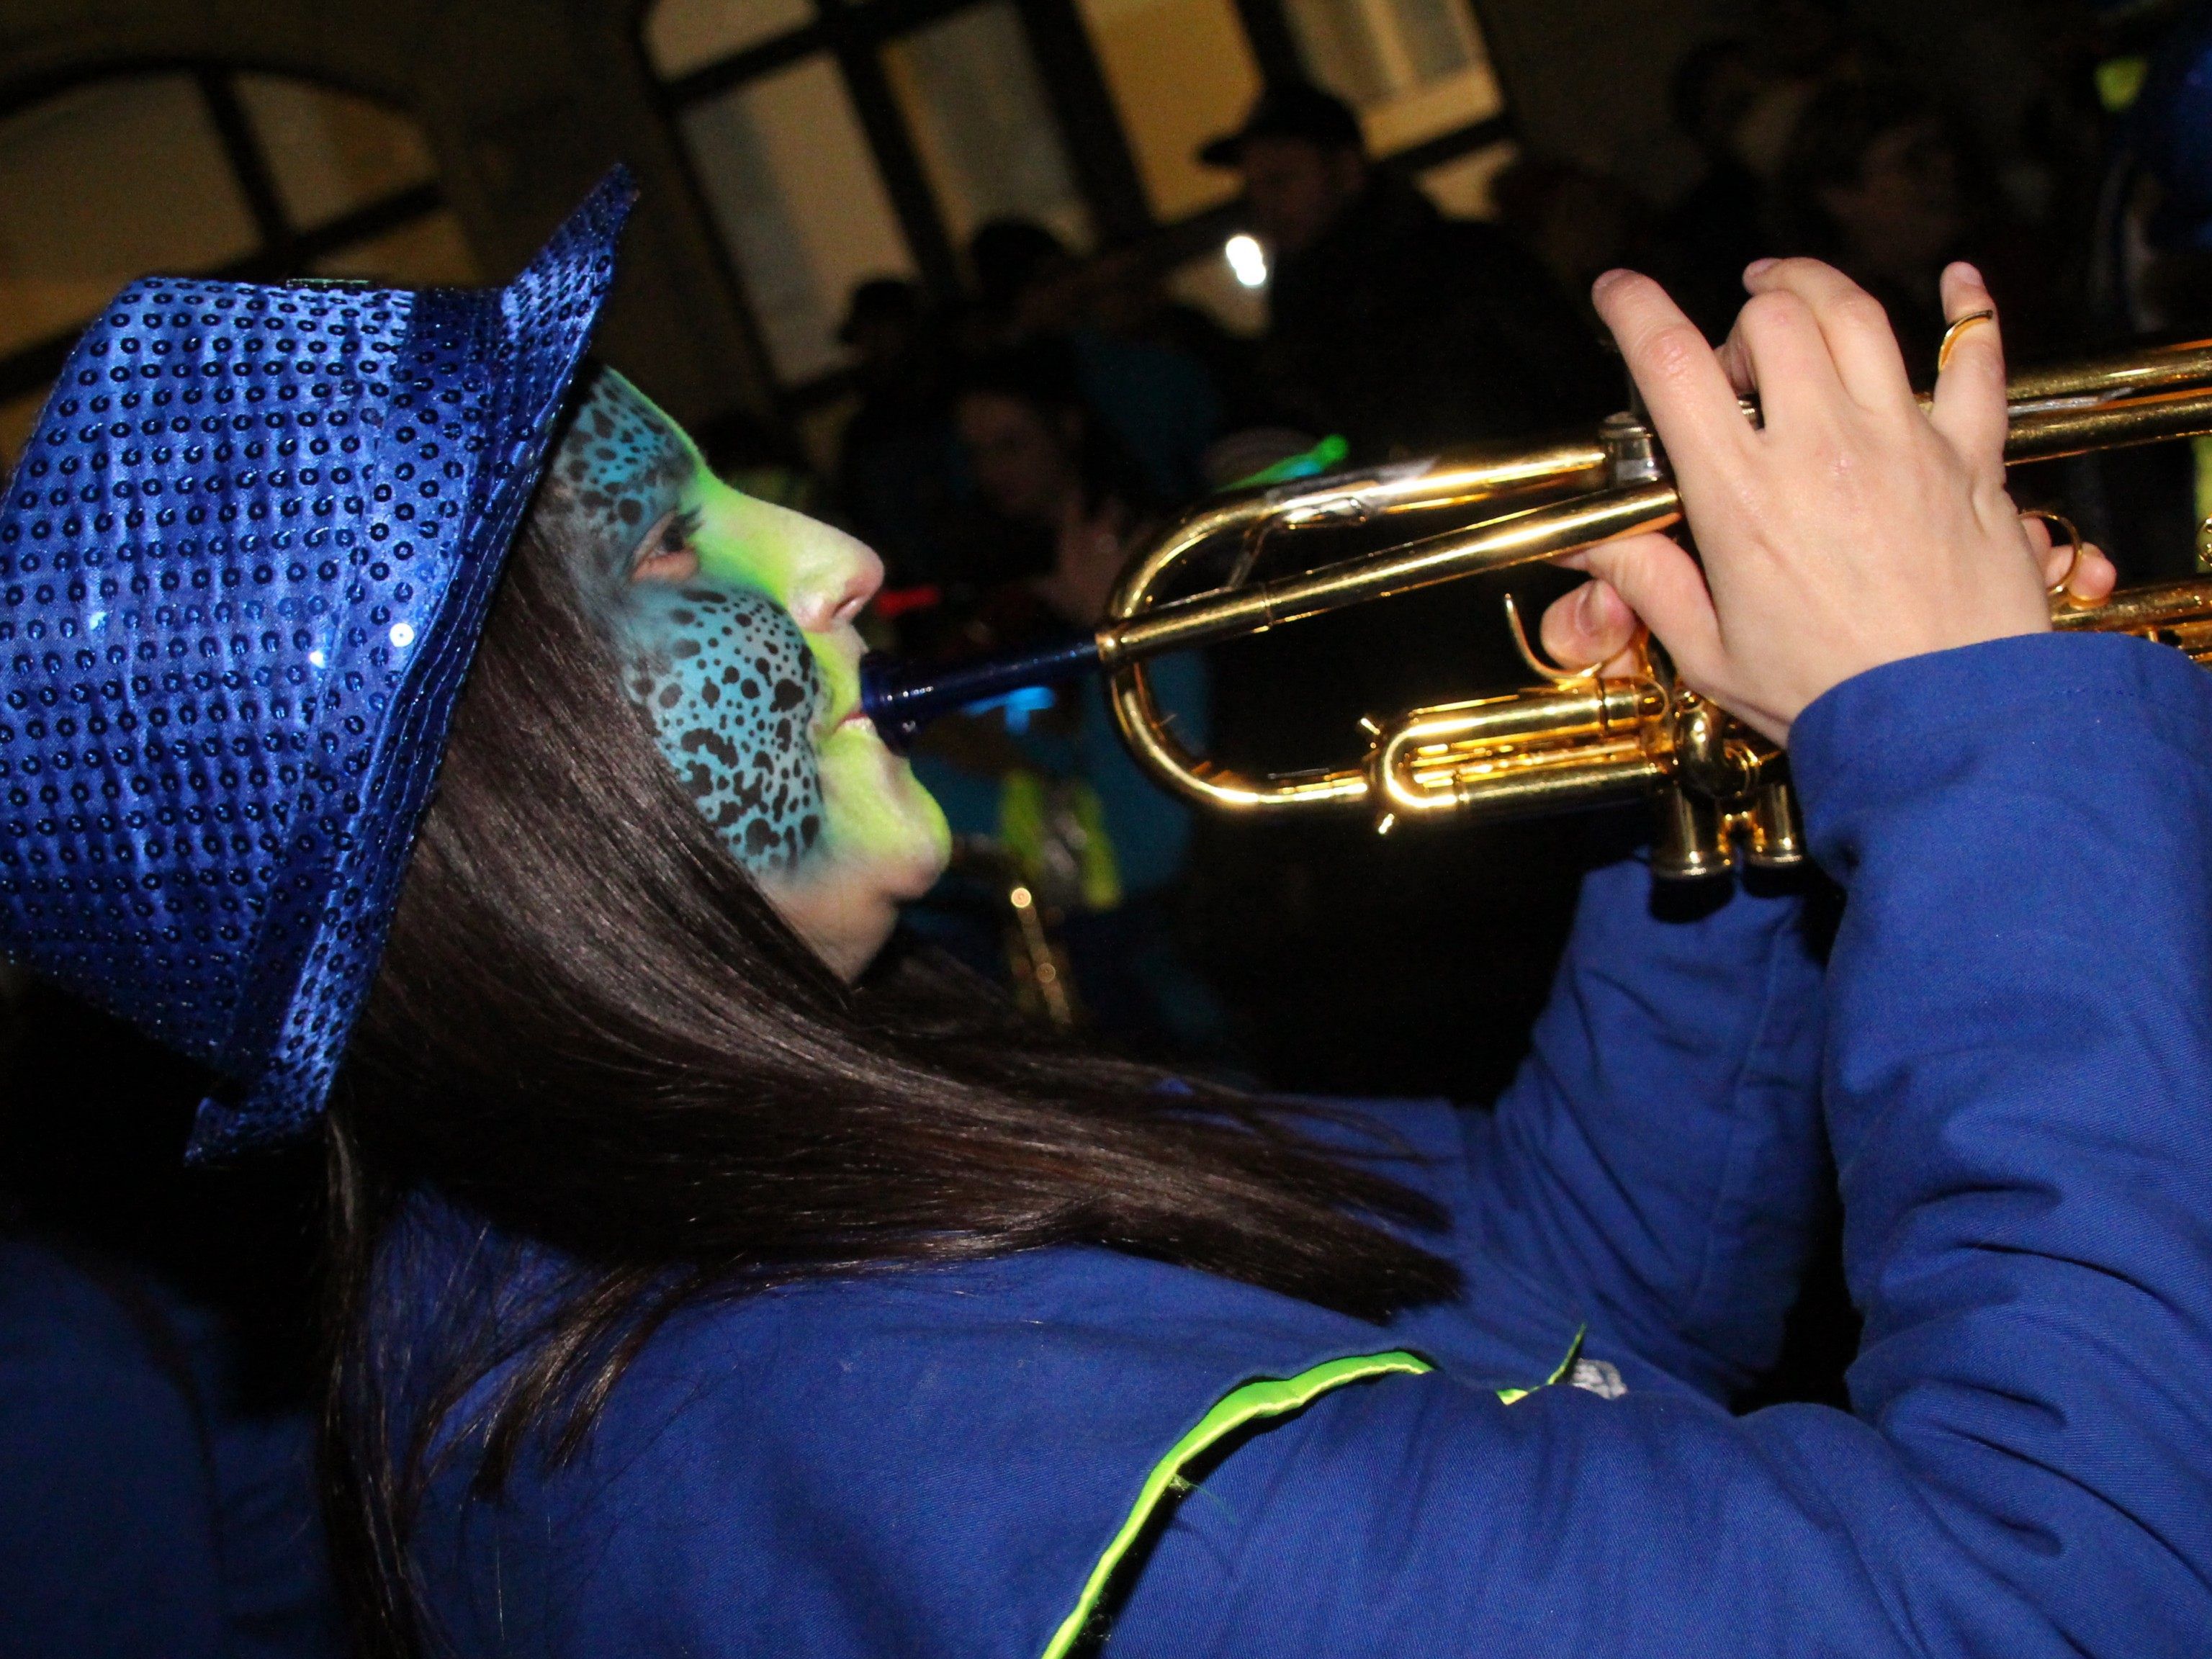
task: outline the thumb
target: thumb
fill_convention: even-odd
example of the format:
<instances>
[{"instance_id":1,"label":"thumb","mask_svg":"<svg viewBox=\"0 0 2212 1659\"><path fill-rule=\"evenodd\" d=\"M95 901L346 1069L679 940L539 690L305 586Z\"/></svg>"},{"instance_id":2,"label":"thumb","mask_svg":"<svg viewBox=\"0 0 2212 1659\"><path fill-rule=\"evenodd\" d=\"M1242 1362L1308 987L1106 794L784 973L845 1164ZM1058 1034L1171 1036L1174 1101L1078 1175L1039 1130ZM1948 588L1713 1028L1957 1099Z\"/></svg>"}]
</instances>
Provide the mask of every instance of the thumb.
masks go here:
<instances>
[{"instance_id":1,"label":"thumb","mask_svg":"<svg viewBox=\"0 0 2212 1659\"><path fill-rule=\"evenodd\" d=\"M1651 532L1599 544L1565 561L1604 580L1619 593L1665 647L1685 679L1708 688L1724 679L1723 653L1718 623L1703 571L1685 549L1666 534Z\"/></svg>"}]
</instances>

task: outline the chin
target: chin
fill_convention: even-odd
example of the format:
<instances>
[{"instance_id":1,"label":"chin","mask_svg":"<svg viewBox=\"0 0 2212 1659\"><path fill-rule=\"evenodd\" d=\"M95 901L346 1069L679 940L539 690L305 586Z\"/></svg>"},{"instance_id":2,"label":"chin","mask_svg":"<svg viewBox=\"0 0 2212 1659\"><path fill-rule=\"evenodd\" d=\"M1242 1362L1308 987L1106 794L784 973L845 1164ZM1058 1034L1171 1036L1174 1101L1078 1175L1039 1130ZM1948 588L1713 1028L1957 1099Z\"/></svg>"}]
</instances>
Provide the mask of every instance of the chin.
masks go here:
<instances>
[{"instance_id":1,"label":"chin","mask_svg":"<svg viewBox=\"0 0 2212 1659\"><path fill-rule=\"evenodd\" d=\"M951 834L941 809L915 777L908 761L885 746L871 724L844 726L819 751L830 855L836 863L867 871L867 879L899 902L921 897L942 873L951 856Z\"/></svg>"},{"instance_id":2,"label":"chin","mask_svg":"<svg viewBox=\"0 0 2212 1659\"><path fill-rule=\"evenodd\" d=\"M922 898L943 874L951 860L951 841L949 827L939 805L914 777L905 760L896 762L903 780L900 817L903 832L897 852L888 852L884 862L886 891L901 903Z\"/></svg>"}]
</instances>

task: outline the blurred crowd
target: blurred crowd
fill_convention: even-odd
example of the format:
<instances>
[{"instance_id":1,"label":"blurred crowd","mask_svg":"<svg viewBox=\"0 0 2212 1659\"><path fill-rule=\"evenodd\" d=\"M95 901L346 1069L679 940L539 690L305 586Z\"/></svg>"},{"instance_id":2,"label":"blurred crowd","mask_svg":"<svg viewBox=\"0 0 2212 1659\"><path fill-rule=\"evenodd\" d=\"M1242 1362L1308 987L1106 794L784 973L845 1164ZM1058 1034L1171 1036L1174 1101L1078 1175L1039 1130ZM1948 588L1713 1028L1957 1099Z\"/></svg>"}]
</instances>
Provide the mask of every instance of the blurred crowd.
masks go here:
<instances>
[{"instance_id":1,"label":"blurred crowd","mask_svg":"<svg viewBox=\"0 0 2212 1659\"><path fill-rule=\"evenodd\" d=\"M1930 366L1942 327L1936 280L1952 258L1978 263L2002 302L2010 351L2028 360L2192 315L2192 270L2166 292L2116 265L2108 176L2136 44L2085 3L2050 0L2023 9L1999 99L1966 99L1836 0L1765 0L1740 31L1698 43L1672 71L1669 110L1700 171L1673 201L1654 203L1587 158L1524 152L1493 179L1491 220L1449 217L1407 177L1370 159L1353 112L1310 84L1275 84L1200 159L1239 176L1242 224L1265 252L1265 330L1241 336L1170 290L1170 270L1139 247L1080 252L1041 223L1006 218L981 226L965 248L969 289L949 303L906 279L866 281L849 296L850 413L819 476L745 423L711 434L710 456L746 487L842 521L883 554L889 580L872 622L884 647L936 660L1039 642L1096 624L1130 550L1206 495L1243 483L1570 426L1620 408L1626 392L1586 299L1592 277L1617 264L1651 271L1716 340L1733 322L1746 264L1766 253L1810 253L1838 264L1884 302L1911 364ZM1437 1089L1477 1097L1504 1079L1563 923L1575 858L1556 831L1416 832L1382 848L1364 824L1197 823L1128 763L1097 687L1021 694L936 727L915 758L960 836L962 864L914 925L1060 1016L1151 1054L1300 1087ZM1158 690L1187 741L1271 768L1344 764L1359 751L1358 720L1518 678L1492 588L1473 583L1161 666ZM2191 457L2155 454L2027 485L2088 501L2090 525L2142 570L2184 567L2193 558ZM1352 544L1318 538L1299 557L1340 556ZM1012 890L1038 908L1018 916L1001 901Z\"/></svg>"},{"instance_id":2,"label":"blurred crowd","mask_svg":"<svg viewBox=\"0 0 2212 1659\"><path fill-rule=\"evenodd\" d=\"M1238 129L1206 146L1204 160L1242 176L1246 220L1268 259L1267 331L1243 338L1170 292L1164 270L1132 249L1082 258L1042 225L1011 219L985 223L967 246L973 291L945 307L909 282L877 279L854 290L844 324L857 396L819 500L884 556L888 585L874 618L884 644L925 661L1041 643L1097 625L1130 553L1204 495L1242 484L1589 420L1620 403L1619 379L1571 294L1525 240L1494 224L1446 217L1411 183L1370 163L1353 112L1314 86L1270 88ZM946 809L964 856L912 926L1062 1017L1146 1055L1261 1078L1313 1075L1316 1023L1344 1027L1336 981L1346 974L1371 986L1405 977L1357 959L1394 921L1374 884L1384 871L1333 826L1271 834L1197 822L1129 761L1096 684L1022 694L939 724L920 743L916 769ZM1154 690L1186 742L1291 767L1342 763L1356 753L1359 717L1409 697L1435 701L1464 689L1478 621L1463 602L1331 618L1296 638L1158 664ZM1279 971L1316 927L1344 957L1343 972ZM1012 890L1036 902L1052 955L1036 957L1035 932L1000 897ZM1336 1050L1348 1085L1366 1058L1357 1040Z\"/></svg>"}]
</instances>

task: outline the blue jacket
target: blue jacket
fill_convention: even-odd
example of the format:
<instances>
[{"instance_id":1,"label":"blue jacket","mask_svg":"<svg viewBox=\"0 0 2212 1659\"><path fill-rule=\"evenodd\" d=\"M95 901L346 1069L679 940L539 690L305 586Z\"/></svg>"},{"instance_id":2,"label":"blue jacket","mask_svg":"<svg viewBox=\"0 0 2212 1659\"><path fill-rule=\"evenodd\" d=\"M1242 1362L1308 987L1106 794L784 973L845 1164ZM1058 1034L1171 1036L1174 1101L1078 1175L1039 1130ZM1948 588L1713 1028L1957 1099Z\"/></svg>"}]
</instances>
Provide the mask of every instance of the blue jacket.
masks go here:
<instances>
[{"instance_id":1,"label":"blue jacket","mask_svg":"<svg viewBox=\"0 0 2212 1659\"><path fill-rule=\"evenodd\" d=\"M313 1481L313 1426L307 1412L258 1407L242 1388L236 1338L216 1312L131 1267L24 1239L0 1239L0 1659L333 1659L343 1648L325 1564Z\"/></svg>"},{"instance_id":2,"label":"blue jacket","mask_svg":"<svg viewBox=\"0 0 2212 1659\"><path fill-rule=\"evenodd\" d=\"M464 1653L1056 1656L1089 1613L1116 1656L2183 1656L2212 1651L2212 680L2172 652L2124 639L2036 637L1894 664L1838 687L1800 720L1792 753L1817 856L1849 896L1824 978L1793 901L1738 893L1699 918L1660 921L1634 865L1595 874L1528 1065L1491 1114L1409 1103L1371 1108L1421 1156L1401 1171L1449 1206L1467 1294L1381 1328L1201 1274L1098 1251L1065 1249L946 1270L819 1284L687 1313L655 1336L577 1461L555 1470L526 1458L500 1501L470 1498L465 1437L430 1499L417 1555L433 1611ZM1731 1417L1723 1401L1769 1361L1831 1181L1841 1188L1850 1286L1868 1322L1848 1413L1802 1405ZM524 1279L546 1265L426 1203L391 1257L420 1307Z\"/></svg>"}]
</instances>

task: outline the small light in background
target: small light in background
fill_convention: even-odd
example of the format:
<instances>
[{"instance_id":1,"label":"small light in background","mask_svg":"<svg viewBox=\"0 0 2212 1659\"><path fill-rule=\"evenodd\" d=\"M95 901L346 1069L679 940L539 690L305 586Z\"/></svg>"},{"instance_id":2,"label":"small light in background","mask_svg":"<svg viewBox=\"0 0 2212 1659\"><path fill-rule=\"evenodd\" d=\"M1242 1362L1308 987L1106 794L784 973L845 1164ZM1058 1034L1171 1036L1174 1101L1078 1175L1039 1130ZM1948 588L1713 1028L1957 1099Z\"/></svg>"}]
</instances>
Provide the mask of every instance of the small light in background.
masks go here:
<instances>
[{"instance_id":1,"label":"small light in background","mask_svg":"<svg viewBox=\"0 0 2212 1659\"><path fill-rule=\"evenodd\" d=\"M1253 235L1240 233L1230 238L1224 247L1224 256L1237 281L1243 288L1255 289L1266 285L1268 274L1266 255L1259 241Z\"/></svg>"}]
</instances>

